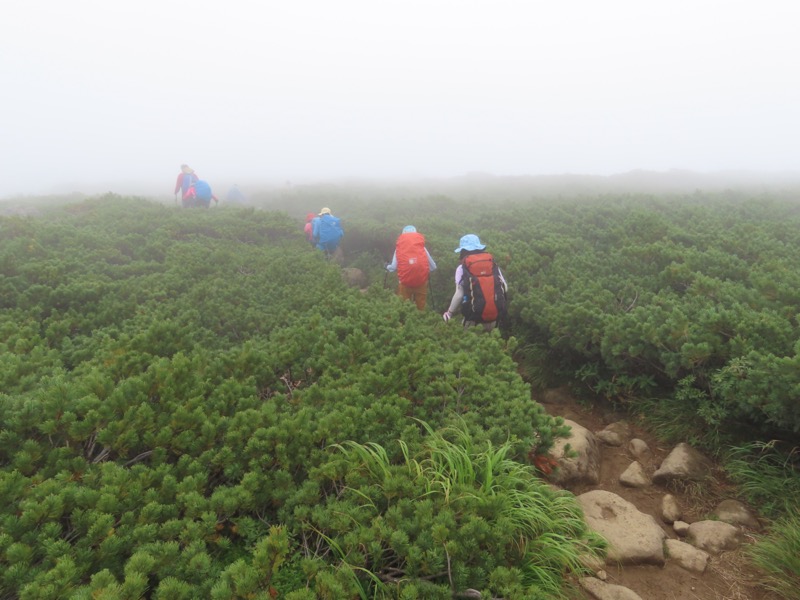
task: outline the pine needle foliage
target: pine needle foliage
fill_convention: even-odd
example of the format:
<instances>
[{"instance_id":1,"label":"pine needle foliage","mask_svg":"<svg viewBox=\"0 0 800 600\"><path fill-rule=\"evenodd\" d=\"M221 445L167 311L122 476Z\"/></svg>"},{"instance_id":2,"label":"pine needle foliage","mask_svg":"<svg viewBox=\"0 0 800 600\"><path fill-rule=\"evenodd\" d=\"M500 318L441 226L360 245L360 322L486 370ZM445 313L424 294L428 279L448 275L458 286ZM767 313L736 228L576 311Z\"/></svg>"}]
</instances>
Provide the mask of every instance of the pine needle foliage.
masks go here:
<instances>
[{"instance_id":1,"label":"pine needle foliage","mask_svg":"<svg viewBox=\"0 0 800 600\"><path fill-rule=\"evenodd\" d=\"M509 341L498 335L466 336L377 288L364 293L347 288L337 267L306 246L298 225L284 214L252 210L180 211L143 200L105 196L33 218L0 218L0 302L0 420L0 598L273 598L353 598L377 584L355 561L348 567L334 553L321 557L307 553L309 519L337 492L329 477L341 467L329 446L349 440L386 447L399 438L413 454L424 435L417 419L439 429L461 423L480 445L509 442L509 455L522 460L533 445L545 449L565 428L530 399L530 390L516 373ZM336 519L348 524L365 516L357 506ZM398 477L394 494L403 498L408 481Z\"/></svg>"},{"instance_id":2,"label":"pine needle foliage","mask_svg":"<svg viewBox=\"0 0 800 600\"><path fill-rule=\"evenodd\" d=\"M520 372L538 387L575 382L616 405L655 417L674 437L715 449L774 439L798 445L800 258L800 215L794 198L726 192L663 197L635 195L548 199L509 189L494 193L471 185L458 200L441 194L310 185L263 195L270 211L256 208L184 211L146 200L112 195L39 207L37 216L0 216L0 582L0 597L212 597L236 597L237 584L252 597L339 598L381 593L407 598L447 597L468 580L505 597L542 597L530 583L546 565L511 564L508 560L560 532L549 529L522 543L535 520L517 519L530 507L503 488L514 470L500 466L545 452L566 428L534 402ZM500 332L484 335L444 325L433 311L420 313L381 286L382 268L403 225L417 224L440 268L431 278L431 304L453 296L454 244L466 232L480 233L510 283L510 315ZM300 225L308 206L332 205L347 222L344 253L372 279L368 290L349 290L338 269L304 243ZM767 509L784 510L775 497L797 495L773 482L766 462L746 466L745 489ZM401 583L369 576L385 555L422 541L426 551L408 560ZM368 447L376 470L347 474L343 454L330 449L347 441ZM504 552L489 552L479 567L470 562L488 531L512 532ZM287 535L273 563L255 558L275 526ZM245 573L255 566L276 571L252 587ZM349 499L341 514L323 512L342 493ZM476 546L452 536L468 523ZM365 532L360 545L343 534L346 527ZM407 530L414 523L425 523L429 533ZM374 528L387 543L372 546ZM570 561L556 560L553 574Z\"/></svg>"}]
</instances>

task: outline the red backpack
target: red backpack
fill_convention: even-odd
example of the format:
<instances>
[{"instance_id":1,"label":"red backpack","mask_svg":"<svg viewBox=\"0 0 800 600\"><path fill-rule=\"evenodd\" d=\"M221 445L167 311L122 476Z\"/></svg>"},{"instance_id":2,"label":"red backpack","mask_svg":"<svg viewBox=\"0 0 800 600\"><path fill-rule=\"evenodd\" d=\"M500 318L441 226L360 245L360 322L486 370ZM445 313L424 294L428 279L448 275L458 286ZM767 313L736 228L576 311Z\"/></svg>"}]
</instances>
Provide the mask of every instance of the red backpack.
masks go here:
<instances>
[{"instance_id":1,"label":"red backpack","mask_svg":"<svg viewBox=\"0 0 800 600\"><path fill-rule=\"evenodd\" d=\"M401 234L398 238L396 248L397 270L399 280L401 284L407 287L418 287L423 285L427 282L429 274L429 264L425 248L425 239L422 234L415 232Z\"/></svg>"},{"instance_id":2,"label":"red backpack","mask_svg":"<svg viewBox=\"0 0 800 600\"><path fill-rule=\"evenodd\" d=\"M461 283L465 296L462 306L462 313L467 321L479 323L486 323L494 321L503 316L507 310L507 300L500 276L500 272L491 254L485 252L466 256L462 261L463 271Z\"/></svg>"}]
</instances>

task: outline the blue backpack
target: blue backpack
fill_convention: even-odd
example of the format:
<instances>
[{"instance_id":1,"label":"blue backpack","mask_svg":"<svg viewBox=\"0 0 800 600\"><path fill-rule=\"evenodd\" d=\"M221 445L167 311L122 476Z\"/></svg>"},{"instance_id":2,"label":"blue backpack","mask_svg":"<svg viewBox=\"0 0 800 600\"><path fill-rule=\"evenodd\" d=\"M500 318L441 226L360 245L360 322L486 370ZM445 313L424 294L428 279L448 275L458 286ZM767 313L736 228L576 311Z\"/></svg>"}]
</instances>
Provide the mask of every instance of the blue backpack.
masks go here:
<instances>
[{"instance_id":1,"label":"blue backpack","mask_svg":"<svg viewBox=\"0 0 800 600\"><path fill-rule=\"evenodd\" d=\"M343 232L339 218L327 214L319 217L319 232L318 246L322 249L330 251L334 251L338 246L340 240L343 236Z\"/></svg>"},{"instance_id":2,"label":"blue backpack","mask_svg":"<svg viewBox=\"0 0 800 600\"><path fill-rule=\"evenodd\" d=\"M212 191L210 186L207 181L202 180L198 180L194 186L197 199L209 202L212 198Z\"/></svg>"}]
</instances>

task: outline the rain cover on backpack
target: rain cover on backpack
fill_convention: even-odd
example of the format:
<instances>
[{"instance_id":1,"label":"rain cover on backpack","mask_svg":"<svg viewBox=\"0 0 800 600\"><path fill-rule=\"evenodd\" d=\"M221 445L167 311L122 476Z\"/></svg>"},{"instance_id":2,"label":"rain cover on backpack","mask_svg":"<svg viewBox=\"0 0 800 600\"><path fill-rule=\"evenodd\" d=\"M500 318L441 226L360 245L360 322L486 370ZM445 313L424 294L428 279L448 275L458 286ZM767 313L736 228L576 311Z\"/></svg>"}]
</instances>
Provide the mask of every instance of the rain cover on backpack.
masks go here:
<instances>
[{"instance_id":1,"label":"rain cover on backpack","mask_svg":"<svg viewBox=\"0 0 800 600\"><path fill-rule=\"evenodd\" d=\"M461 307L465 320L480 323L486 323L494 321L505 314L507 308L506 295L500 276L500 272L491 254L487 253L467 255L462 261L463 271L461 284L465 294Z\"/></svg>"},{"instance_id":2,"label":"rain cover on backpack","mask_svg":"<svg viewBox=\"0 0 800 600\"><path fill-rule=\"evenodd\" d=\"M318 244L321 248L332 252L336 250L343 235L343 231L341 227L339 218L327 214L319 217Z\"/></svg>"},{"instance_id":3,"label":"rain cover on backpack","mask_svg":"<svg viewBox=\"0 0 800 600\"><path fill-rule=\"evenodd\" d=\"M207 181L201 180L197 180L194 185L196 197L201 200L206 201L210 201L212 198L212 191L210 186Z\"/></svg>"},{"instance_id":4,"label":"rain cover on backpack","mask_svg":"<svg viewBox=\"0 0 800 600\"><path fill-rule=\"evenodd\" d=\"M421 234L416 232L402 233L397 240L396 250L397 268L398 278L401 284L407 287L418 287L424 285L428 280L430 267L425 248L425 237Z\"/></svg>"}]
</instances>

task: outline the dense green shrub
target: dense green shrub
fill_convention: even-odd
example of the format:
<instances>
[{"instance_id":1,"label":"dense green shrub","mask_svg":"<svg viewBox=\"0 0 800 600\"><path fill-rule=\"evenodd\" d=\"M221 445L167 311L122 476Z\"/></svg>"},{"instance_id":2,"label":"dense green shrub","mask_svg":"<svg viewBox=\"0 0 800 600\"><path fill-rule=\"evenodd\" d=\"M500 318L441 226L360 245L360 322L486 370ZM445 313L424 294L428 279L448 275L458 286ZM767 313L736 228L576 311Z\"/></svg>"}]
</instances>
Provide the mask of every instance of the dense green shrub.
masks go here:
<instances>
[{"instance_id":1,"label":"dense green shrub","mask_svg":"<svg viewBox=\"0 0 800 600\"><path fill-rule=\"evenodd\" d=\"M48 209L36 217L0 217L0 532L0 596L31 598L247 597L338 598L360 595L431 599L468 585L510 598L554 594L571 558L541 566L499 544L524 529L532 546L567 527L570 543L587 544L569 500L544 492L523 465L529 452L545 452L565 428L533 402L519 371L543 386L568 381L657 420L677 437L718 448L733 440L796 440L800 427L799 394L800 214L794 201L727 194L664 198L642 196L552 200L421 196L414 191L309 186L267 194L262 201L280 211L251 208L185 211L139 199L108 196ZM486 241L510 283L510 316L500 332L484 335L443 324L438 314L452 294L458 238L472 231ZM382 271L405 224L416 224L441 269L430 278L433 310L421 313L391 294L395 281ZM365 271L371 284L364 292L346 288L339 271L301 239L302 215L328 205L344 220L346 262ZM564 502L565 521L540 521L538 530L503 519L503 500L486 493L486 479L461 480L470 470L514 481L542 503L522 514L547 512ZM444 456L468 458L444 478ZM441 544L408 529L445 531ZM386 470L367 470L370 456L379 456ZM459 488L455 511L447 488Z\"/></svg>"},{"instance_id":2,"label":"dense green shrub","mask_svg":"<svg viewBox=\"0 0 800 600\"><path fill-rule=\"evenodd\" d=\"M2 377L0 451L0 595L26 598L87 597L124 598L269 597L275 589L292 597L343 597L371 580L351 576L333 556L321 561L302 542L310 526L332 539L338 534L313 521L314 510L325 504L339 459L335 444L370 443L391 447L398 439L416 453L427 436L421 420L435 429L458 425L478 445L500 446L521 465L531 450L543 452L566 429L534 403L510 356L515 342L497 335L466 335L375 286L366 294L346 287L337 268L304 243L298 225L282 214L251 210L181 211L133 199L103 197L36 218L1 220L0 256L9 269L2 276ZM477 567L464 560L465 573ZM402 462L399 449L390 458Z\"/></svg>"}]
</instances>

